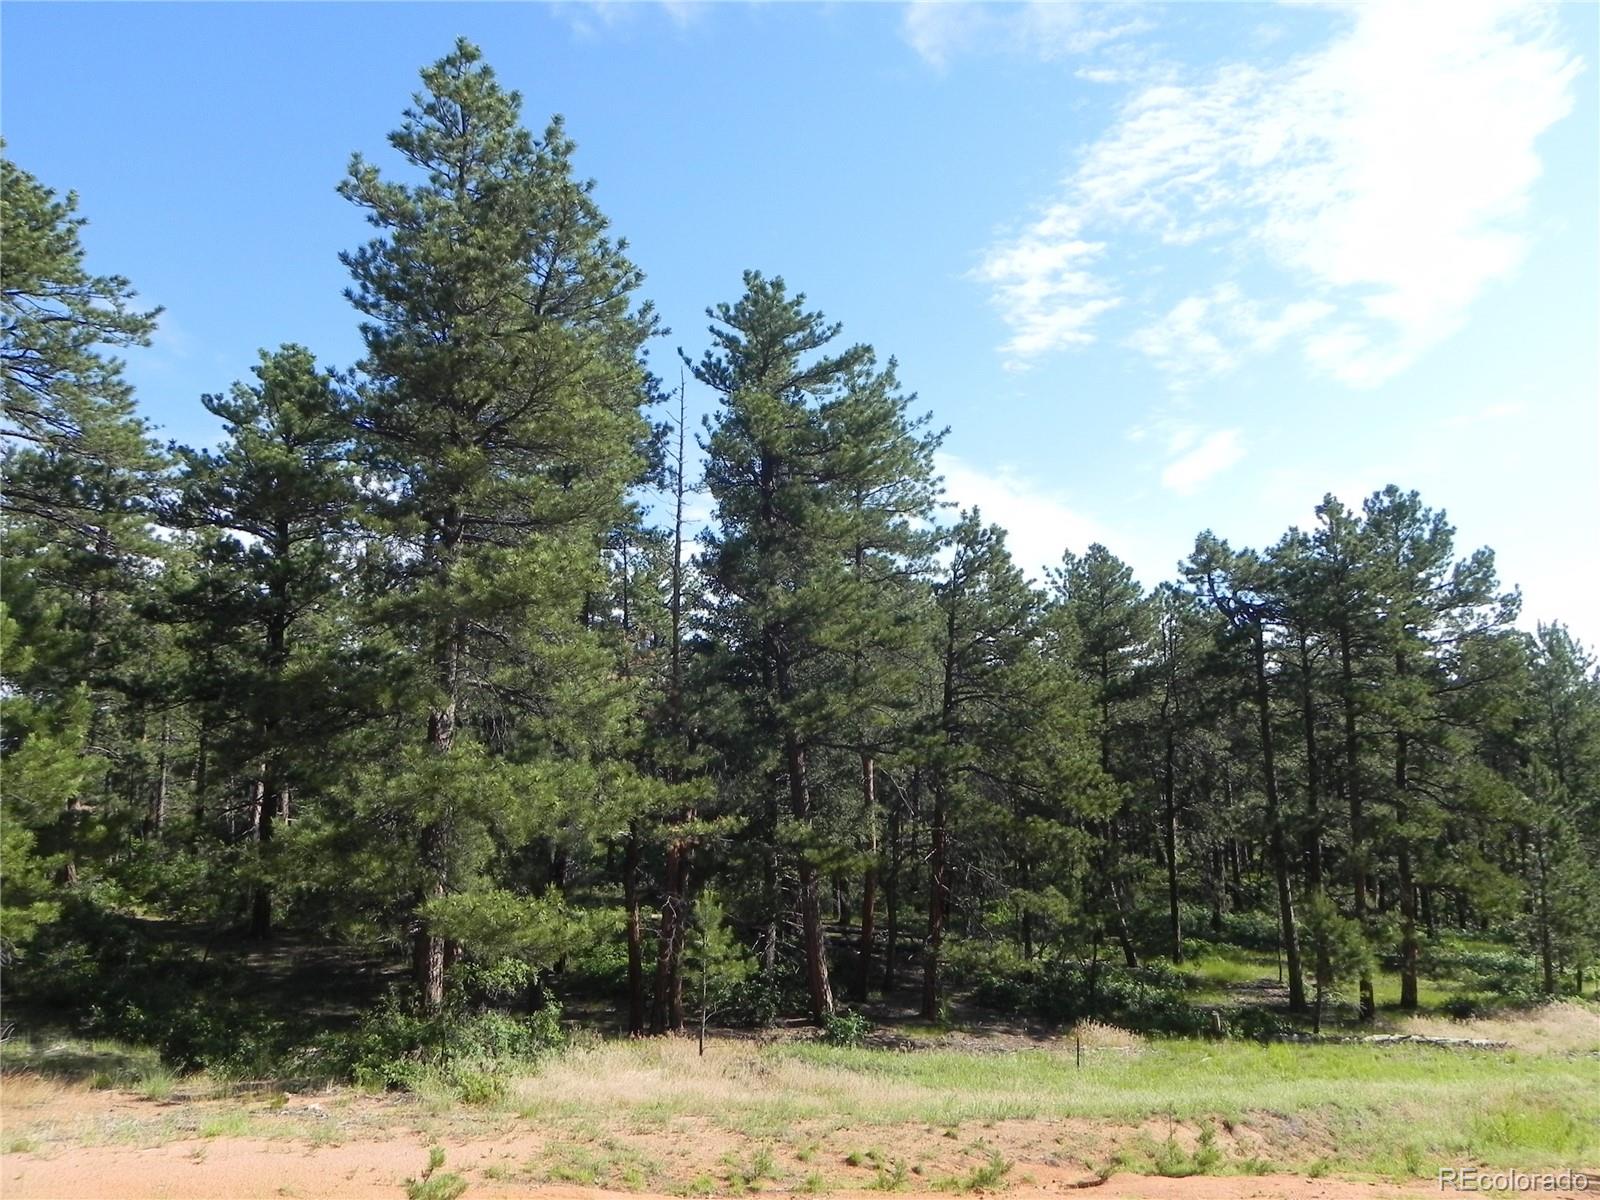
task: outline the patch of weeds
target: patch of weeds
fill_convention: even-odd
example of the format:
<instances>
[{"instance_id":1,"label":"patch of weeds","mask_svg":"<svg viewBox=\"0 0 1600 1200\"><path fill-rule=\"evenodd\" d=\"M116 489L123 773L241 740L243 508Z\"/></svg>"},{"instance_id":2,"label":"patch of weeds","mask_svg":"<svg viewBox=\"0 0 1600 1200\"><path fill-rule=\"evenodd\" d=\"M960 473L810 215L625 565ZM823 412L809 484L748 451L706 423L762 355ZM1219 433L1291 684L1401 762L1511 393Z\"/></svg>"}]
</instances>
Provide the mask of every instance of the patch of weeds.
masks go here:
<instances>
[{"instance_id":1,"label":"patch of weeds","mask_svg":"<svg viewBox=\"0 0 1600 1200\"><path fill-rule=\"evenodd\" d=\"M4 1143L2 1152L8 1154L19 1153L30 1153L38 1149L38 1144L30 1138L24 1137L8 1138Z\"/></svg>"},{"instance_id":2,"label":"patch of weeds","mask_svg":"<svg viewBox=\"0 0 1600 1200\"><path fill-rule=\"evenodd\" d=\"M502 1075L480 1070L459 1068L452 1072L450 1081L459 1095L462 1102L469 1105L494 1105L504 1100L507 1089L506 1079Z\"/></svg>"},{"instance_id":3,"label":"patch of weeds","mask_svg":"<svg viewBox=\"0 0 1600 1200\"><path fill-rule=\"evenodd\" d=\"M445 1155L442 1148L436 1145L429 1148L429 1163L419 1177L406 1179L405 1186L407 1200L456 1200L468 1189L467 1181L453 1172L439 1172L445 1161Z\"/></svg>"},{"instance_id":4,"label":"patch of weeds","mask_svg":"<svg viewBox=\"0 0 1600 1200\"><path fill-rule=\"evenodd\" d=\"M879 1161L876 1165L874 1178L869 1185L872 1189L882 1191L899 1191L905 1186L908 1170L906 1161L897 1158L889 1162Z\"/></svg>"},{"instance_id":5,"label":"patch of weeds","mask_svg":"<svg viewBox=\"0 0 1600 1200\"><path fill-rule=\"evenodd\" d=\"M1014 1165L997 1150L989 1150L987 1160L964 1175L943 1177L935 1181L933 1186L939 1190L959 1193L992 1190L999 1188ZM1108 1170L1103 1178L1110 1175ZM983 1147L974 1147L981 1151Z\"/></svg>"},{"instance_id":6,"label":"patch of weeds","mask_svg":"<svg viewBox=\"0 0 1600 1200\"><path fill-rule=\"evenodd\" d=\"M807 1175L802 1182L800 1189L803 1193L814 1194L822 1193L827 1190L824 1177L820 1173L812 1172Z\"/></svg>"},{"instance_id":7,"label":"patch of weeds","mask_svg":"<svg viewBox=\"0 0 1600 1200\"><path fill-rule=\"evenodd\" d=\"M1171 1135L1155 1150L1151 1157L1151 1166L1155 1174L1166 1177L1186 1177L1194 1174L1188 1156Z\"/></svg>"},{"instance_id":8,"label":"patch of weeds","mask_svg":"<svg viewBox=\"0 0 1600 1200\"><path fill-rule=\"evenodd\" d=\"M1325 1157L1318 1157L1306 1169L1307 1178L1316 1179L1326 1177L1332 1168L1331 1162Z\"/></svg>"},{"instance_id":9,"label":"patch of weeds","mask_svg":"<svg viewBox=\"0 0 1600 1200\"><path fill-rule=\"evenodd\" d=\"M1208 1174L1215 1170L1222 1160L1222 1155L1215 1145L1216 1137L1214 1127L1208 1122L1201 1126L1196 1147L1192 1161L1197 1174Z\"/></svg>"},{"instance_id":10,"label":"patch of weeds","mask_svg":"<svg viewBox=\"0 0 1600 1200\"><path fill-rule=\"evenodd\" d=\"M1406 1175L1412 1178L1422 1177L1425 1173L1424 1169L1425 1161L1422 1147L1414 1142L1408 1142L1401 1150L1401 1165Z\"/></svg>"},{"instance_id":11,"label":"patch of weeds","mask_svg":"<svg viewBox=\"0 0 1600 1200\"><path fill-rule=\"evenodd\" d=\"M811 1163L819 1147L818 1141L812 1140L795 1148L794 1153L796 1160L802 1163Z\"/></svg>"},{"instance_id":12,"label":"patch of weeds","mask_svg":"<svg viewBox=\"0 0 1600 1200\"><path fill-rule=\"evenodd\" d=\"M870 1021L861 1014L841 1009L838 1013L825 1015L823 1027L823 1040L829 1044L837 1046L858 1047L863 1045L872 1027Z\"/></svg>"},{"instance_id":13,"label":"patch of weeds","mask_svg":"<svg viewBox=\"0 0 1600 1200\"><path fill-rule=\"evenodd\" d=\"M1103 1183L1119 1172L1125 1171L1136 1165L1138 1158L1127 1150L1118 1150L1112 1154L1103 1166L1096 1171L1096 1178Z\"/></svg>"},{"instance_id":14,"label":"patch of weeds","mask_svg":"<svg viewBox=\"0 0 1600 1200\"><path fill-rule=\"evenodd\" d=\"M754 1152L748 1162L742 1162L731 1153L724 1155L720 1162L724 1169L725 1182L731 1192L738 1194L757 1189L762 1181L774 1178L775 1166L770 1147L763 1145Z\"/></svg>"},{"instance_id":15,"label":"patch of weeds","mask_svg":"<svg viewBox=\"0 0 1600 1200\"><path fill-rule=\"evenodd\" d=\"M844 1164L851 1167L860 1167L866 1164L868 1156L875 1156L875 1152L870 1152L852 1151L844 1157Z\"/></svg>"},{"instance_id":16,"label":"patch of weeds","mask_svg":"<svg viewBox=\"0 0 1600 1200\"><path fill-rule=\"evenodd\" d=\"M155 1101L162 1101L171 1098L176 1080L173 1072L157 1065L142 1072L137 1082L137 1089L144 1098Z\"/></svg>"},{"instance_id":17,"label":"patch of weeds","mask_svg":"<svg viewBox=\"0 0 1600 1200\"><path fill-rule=\"evenodd\" d=\"M1236 1165L1240 1174L1256 1176L1270 1174L1274 1171L1275 1167L1272 1162L1255 1156L1251 1156L1242 1160ZM1326 1166L1322 1171L1326 1172Z\"/></svg>"},{"instance_id":18,"label":"patch of weeds","mask_svg":"<svg viewBox=\"0 0 1600 1200\"><path fill-rule=\"evenodd\" d=\"M686 1184L680 1185L673 1189L673 1194L683 1196L704 1196L712 1194L716 1188L715 1180L709 1175L702 1173Z\"/></svg>"},{"instance_id":19,"label":"patch of weeds","mask_svg":"<svg viewBox=\"0 0 1600 1200\"><path fill-rule=\"evenodd\" d=\"M560 1143L547 1148L545 1178L551 1182L565 1182L594 1187L617 1187L635 1190L643 1189L659 1170L659 1164L613 1138L592 1138L582 1145Z\"/></svg>"},{"instance_id":20,"label":"patch of weeds","mask_svg":"<svg viewBox=\"0 0 1600 1200\"><path fill-rule=\"evenodd\" d=\"M1013 1164L1005 1158L998 1150L993 1150L986 1162L973 1170L963 1181L965 1190L987 1190L998 1186L1012 1169Z\"/></svg>"},{"instance_id":21,"label":"patch of weeds","mask_svg":"<svg viewBox=\"0 0 1600 1200\"><path fill-rule=\"evenodd\" d=\"M1222 1162L1222 1156L1215 1144L1215 1129L1208 1123L1201 1126L1194 1154L1186 1153L1171 1133L1151 1154L1151 1163L1154 1173L1162 1176L1178 1178L1213 1173Z\"/></svg>"},{"instance_id":22,"label":"patch of weeds","mask_svg":"<svg viewBox=\"0 0 1600 1200\"><path fill-rule=\"evenodd\" d=\"M230 1137L242 1136L248 1131L250 1122L248 1114L240 1111L229 1111L214 1115L201 1122L197 1130L198 1136L203 1138Z\"/></svg>"}]
</instances>

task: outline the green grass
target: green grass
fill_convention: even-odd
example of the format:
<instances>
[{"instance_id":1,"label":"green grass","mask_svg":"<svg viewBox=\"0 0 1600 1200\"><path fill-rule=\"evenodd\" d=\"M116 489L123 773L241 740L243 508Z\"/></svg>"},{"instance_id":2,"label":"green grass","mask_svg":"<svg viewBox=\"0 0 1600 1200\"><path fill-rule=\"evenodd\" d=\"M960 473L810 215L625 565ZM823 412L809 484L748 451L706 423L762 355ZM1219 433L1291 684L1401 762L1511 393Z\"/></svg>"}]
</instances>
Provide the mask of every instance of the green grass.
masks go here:
<instances>
[{"instance_id":1,"label":"green grass","mask_svg":"<svg viewBox=\"0 0 1600 1200\"><path fill-rule=\"evenodd\" d=\"M1279 957L1274 951L1250 949L1224 943L1211 945L1175 968L1189 980L1188 1000L1199 1005L1237 1004L1248 998L1247 986L1266 979L1276 983L1280 972ZM1423 963L1418 977L1418 1002L1422 1011L1438 1011L1452 997L1485 995L1486 980L1468 968L1465 960L1482 955L1505 957L1507 949L1496 942L1451 935L1423 945ZM1373 977L1375 1003L1382 1009L1399 1010L1401 979L1399 972L1380 968Z\"/></svg>"},{"instance_id":2,"label":"green grass","mask_svg":"<svg viewBox=\"0 0 1600 1200\"><path fill-rule=\"evenodd\" d=\"M1065 1056L1039 1050L989 1056L937 1051L904 1054L808 1044L769 1050L769 1054L824 1069L814 1103L859 1124L928 1123L1081 1117L1133 1122L1167 1112L1176 1120L1226 1119L1248 1123L1263 1113L1294 1114L1344 1150L1344 1164L1385 1168L1391 1159L1403 1161L1411 1141L1431 1156L1465 1155L1495 1166L1561 1165L1600 1157L1600 1065L1584 1057L1392 1046L1173 1041L1152 1044L1137 1054L1094 1053L1078 1071ZM855 1085L863 1075L879 1083L869 1101Z\"/></svg>"},{"instance_id":3,"label":"green grass","mask_svg":"<svg viewBox=\"0 0 1600 1200\"><path fill-rule=\"evenodd\" d=\"M577 1184L583 1186L642 1190L661 1173L661 1164L617 1139L609 1137L586 1138L581 1141L554 1143L546 1148L543 1176L549 1182Z\"/></svg>"},{"instance_id":4,"label":"green grass","mask_svg":"<svg viewBox=\"0 0 1600 1200\"><path fill-rule=\"evenodd\" d=\"M201 1123L197 1131L200 1137L208 1139L219 1137L241 1137L250 1132L251 1122L249 1114L241 1110L229 1110L212 1115Z\"/></svg>"}]
</instances>

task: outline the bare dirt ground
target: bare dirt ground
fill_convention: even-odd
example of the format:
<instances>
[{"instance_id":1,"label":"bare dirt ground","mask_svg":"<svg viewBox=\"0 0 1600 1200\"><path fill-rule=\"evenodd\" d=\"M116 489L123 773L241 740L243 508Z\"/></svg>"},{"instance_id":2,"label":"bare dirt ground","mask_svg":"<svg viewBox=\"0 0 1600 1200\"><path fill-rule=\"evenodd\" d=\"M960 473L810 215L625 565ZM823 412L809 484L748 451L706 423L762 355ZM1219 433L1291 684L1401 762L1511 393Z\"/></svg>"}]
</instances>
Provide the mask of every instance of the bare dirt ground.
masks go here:
<instances>
[{"instance_id":1,"label":"bare dirt ground","mask_svg":"<svg viewBox=\"0 0 1600 1200\"><path fill-rule=\"evenodd\" d=\"M238 1138L172 1143L152 1148L105 1146L74 1150L55 1158L7 1156L2 1191L9 1200L248 1200L258 1197L292 1197L304 1200L391 1200L405 1195L405 1182L426 1163L424 1144L404 1139L319 1148ZM1080 1169L1019 1162L1020 1180L1004 1190L1016 1200L1071 1194L1083 1190L1095 1196L1163 1200L1381 1200L1439 1195L1432 1185L1351 1182L1280 1174L1260 1176L1197 1176L1181 1179L1115 1174L1103 1180ZM537 1155L538 1144L515 1134L497 1141L474 1141L446 1145L447 1166L472 1181L467 1197L526 1198L530 1200L605 1200L625 1196L638 1200L666 1200L657 1194L548 1183L537 1184L484 1176L498 1164ZM882 1198L883 1190L825 1190L840 1200Z\"/></svg>"},{"instance_id":2,"label":"bare dirt ground","mask_svg":"<svg viewBox=\"0 0 1600 1200\"><path fill-rule=\"evenodd\" d=\"M1432 1184L1355 1182L1283 1173L1163 1178L1108 1171L1118 1147L1170 1137L1192 1152L1197 1131L1161 1120L1128 1125L1082 1120L989 1122L977 1142L936 1127L909 1125L865 1133L822 1127L780 1140L753 1140L697 1120L662 1129L615 1130L555 1128L512 1115L492 1117L428 1106L406 1098L327 1093L241 1104L241 1100L163 1099L10 1075L5 1090L7 1152L0 1162L0 1194L8 1200L244 1200L285 1197L303 1200L396 1200L427 1165L430 1146L444 1150L445 1166L468 1182L467 1199L521 1197L531 1200L665 1200L664 1188L674 1197L735 1192L810 1193L859 1200L893 1191L1003 1192L1017 1200L1084 1192L1097 1196L1162 1200L1385 1200L1439 1195ZM1305 1138L1309 1130L1222 1129L1218 1147L1232 1155L1269 1150L1277 1137ZM974 1183L971 1174L998 1155L1009 1165L1003 1179ZM26 1128L50 1133L35 1145L19 1134ZM890 1162L907 1164L899 1180L885 1177Z\"/></svg>"}]
</instances>

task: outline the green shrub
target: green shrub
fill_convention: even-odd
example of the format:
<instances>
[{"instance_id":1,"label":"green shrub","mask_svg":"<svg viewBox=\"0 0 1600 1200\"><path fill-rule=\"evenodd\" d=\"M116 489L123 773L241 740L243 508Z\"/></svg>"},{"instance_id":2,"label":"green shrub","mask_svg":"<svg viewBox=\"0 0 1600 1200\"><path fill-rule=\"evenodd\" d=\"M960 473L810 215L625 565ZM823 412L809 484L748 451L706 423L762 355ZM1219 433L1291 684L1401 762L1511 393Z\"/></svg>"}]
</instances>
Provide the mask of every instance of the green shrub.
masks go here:
<instances>
[{"instance_id":1,"label":"green shrub","mask_svg":"<svg viewBox=\"0 0 1600 1200\"><path fill-rule=\"evenodd\" d=\"M859 1046L863 1044L872 1027L870 1021L864 1016L849 1010L841 1010L834 1014L825 1015L823 1023L823 1039L830 1044L841 1046Z\"/></svg>"},{"instance_id":2,"label":"green shrub","mask_svg":"<svg viewBox=\"0 0 1600 1200\"><path fill-rule=\"evenodd\" d=\"M429 1163L419 1177L407 1179L405 1185L407 1200L456 1200L467 1190L468 1184L462 1177L450 1172L438 1172L445 1162L445 1155L441 1147L435 1146L429 1149Z\"/></svg>"},{"instance_id":3,"label":"green shrub","mask_svg":"<svg viewBox=\"0 0 1600 1200\"><path fill-rule=\"evenodd\" d=\"M1134 969L1102 962L1094 967L1077 960L1036 960L1016 965L1004 975L983 975L973 981L973 1001L983 1006L1013 1012L1020 1011L1063 1024L1091 1018L1138 1031L1179 1035L1196 1035L1208 1032L1213 1024L1209 1011L1192 1005L1185 996L1187 979L1165 962Z\"/></svg>"},{"instance_id":4,"label":"green shrub","mask_svg":"<svg viewBox=\"0 0 1600 1200\"><path fill-rule=\"evenodd\" d=\"M771 1025L782 1013L802 1008L807 1004L798 977L781 969L757 971L729 986L725 1001L718 1010L720 1018L733 1026L756 1028Z\"/></svg>"},{"instance_id":5,"label":"green shrub","mask_svg":"<svg viewBox=\"0 0 1600 1200\"><path fill-rule=\"evenodd\" d=\"M452 1004L437 1014L421 1014L410 1003L392 995L365 1016L353 1032L325 1039L323 1046L328 1074L346 1076L367 1087L411 1088L424 1070L443 1071L446 1081L473 1102L490 1102L500 1095L479 1078L498 1074L510 1067L530 1063L563 1043L559 1008L551 1004L529 1015L515 1016L497 1011L469 1013Z\"/></svg>"}]
</instances>

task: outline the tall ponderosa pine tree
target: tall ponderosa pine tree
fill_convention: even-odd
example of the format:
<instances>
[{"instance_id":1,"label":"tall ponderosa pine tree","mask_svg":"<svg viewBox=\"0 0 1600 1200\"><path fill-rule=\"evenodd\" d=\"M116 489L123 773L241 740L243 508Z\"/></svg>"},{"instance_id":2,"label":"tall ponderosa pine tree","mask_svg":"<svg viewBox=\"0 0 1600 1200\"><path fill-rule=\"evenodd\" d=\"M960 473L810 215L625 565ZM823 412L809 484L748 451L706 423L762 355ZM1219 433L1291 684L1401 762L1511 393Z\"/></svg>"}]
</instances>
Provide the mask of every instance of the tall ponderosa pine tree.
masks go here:
<instances>
[{"instance_id":1,"label":"tall ponderosa pine tree","mask_svg":"<svg viewBox=\"0 0 1600 1200\"><path fill-rule=\"evenodd\" d=\"M1142 774L1132 756L1133 742L1130 717L1145 675L1139 670L1154 630L1151 608L1131 570L1103 545L1094 544L1081 556L1065 554L1062 566L1051 573L1057 605L1076 631L1078 669L1092 683L1098 715L1099 758L1102 771L1125 786L1128 801L1138 795ZM1130 886L1121 851L1123 836L1115 814L1104 825L1094 898L1098 908L1114 926L1128 967L1138 966L1137 951L1129 928Z\"/></svg>"},{"instance_id":2,"label":"tall ponderosa pine tree","mask_svg":"<svg viewBox=\"0 0 1600 1200\"><path fill-rule=\"evenodd\" d=\"M943 940L952 897L951 866L962 833L972 842L985 825L1000 824L1025 843L1008 848L1008 864L1018 864L1024 931L1041 896L1073 891L1081 855L1072 825L1109 816L1115 805L1109 781L1098 768L1091 733L1091 696L1074 681L1068 663L1047 655L1043 596L1030 586L1007 552L1003 532L969 510L947 534L952 553L948 569L934 587L933 660L936 699L921 739L932 801L928 858L928 919L923 958L922 1013L931 1020L938 1016L943 996ZM1003 822L984 815L1004 811Z\"/></svg>"},{"instance_id":3,"label":"tall ponderosa pine tree","mask_svg":"<svg viewBox=\"0 0 1600 1200\"><path fill-rule=\"evenodd\" d=\"M1269 661L1269 627L1282 619L1279 601L1271 592L1271 575L1254 551L1235 551L1208 531L1198 537L1194 553L1183 568L1197 596L1213 607L1226 623L1228 640L1236 651L1242 647L1241 691L1249 695L1256 714L1262 788L1272 870L1276 888L1281 944L1286 962L1291 1011L1301 1012L1307 1008L1294 907L1289 820L1280 785Z\"/></svg>"},{"instance_id":4,"label":"tall ponderosa pine tree","mask_svg":"<svg viewBox=\"0 0 1600 1200\"><path fill-rule=\"evenodd\" d=\"M340 633L331 623L346 570L358 494L349 455L352 431L348 406L330 373L318 370L310 351L292 344L262 355L252 384L237 383L228 394L203 396L204 406L223 423L223 440L216 450L179 449L182 472L166 519L196 535L194 575L174 595L174 615L187 626L192 671L189 692L221 754L219 767L249 788L246 824L261 859L268 851L278 824L289 817L292 797L327 774L330 740L361 714L361 665L340 651ZM250 929L259 938L272 930L272 903L264 863L256 863Z\"/></svg>"},{"instance_id":5,"label":"tall ponderosa pine tree","mask_svg":"<svg viewBox=\"0 0 1600 1200\"><path fill-rule=\"evenodd\" d=\"M39 838L64 881L75 881L81 856L98 843L115 852L118 823L145 804L134 757L124 752L141 719L138 700L154 631L137 616L163 551L149 530L149 511L164 461L135 408L115 348L147 344L159 310L139 311L127 280L88 272L74 194L61 198L8 159L0 159L0 225L5 229L0 261L0 398L3 402L4 488L0 496L8 610L23 654L7 666L7 687L37 705L39 735L76 728L77 693L84 688L89 709L82 740L90 759L61 796L65 810ZM21 749L26 739L8 738L7 753ZM52 774L51 792L61 793L62 775Z\"/></svg>"},{"instance_id":6,"label":"tall ponderosa pine tree","mask_svg":"<svg viewBox=\"0 0 1600 1200\"><path fill-rule=\"evenodd\" d=\"M892 650L907 643L903 587L926 551L915 524L932 509L931 440L909 419L891 370L878 370L870 347L856 344L832 355L823 353L840 332L775 280L748 271L741 300L711 309L713 346L694 367L695 377L718 392L723 404L711 423L706 478L720 528L706 537L705 568L724 683L738 699L747 734L789 794L787 822L771 807L762 816L767 847L767 903L776 926L779 839L793 846L811 1012L818 1021L834 1008L817 886L821 840L813 751L819 744L854 744L864 759L864 783L870 788L874 717L886 704L871 682Z\"/></svg>"},{"instance_id":7,"label":"tall ponderosa pine tree","mask_svg":"<svg viewBox=\"0 0 1600 1200\"><path fill-rule=\"evenodd\" d=\"M421 915L424 905L482 885L490 833L515 841L532 835L527 813L510 821L509 797L566 804L596 786L593 773L539 770L540 761L588 762L592 739L610 739L620 716L615 696L597 685L614 672L584 621L585 602L601 590L604 536L619 523L623 492L640 475L647 385L640 357L655 320L632 299L642 279L621 244L610 240L590 186L572 175L573 144L556 120L537 141L519 124L520 96L501 88L476 48L464 42L423 73L424 89L389 142L421 181L394 183L357 155L341 190L380 232L373 242L343 257L355 281L349 295L365 319L358 439L378 496L393 566L385 617L420 665L403 696L418 725L405 787L391 793L414 830L415 966L424 1004L438 1006L444 993L445 938ZM492 717L503 712L539 719L537 728L508 739ZM507 755L535 774L512 783Z\"/></svg>"}]
</instances>

